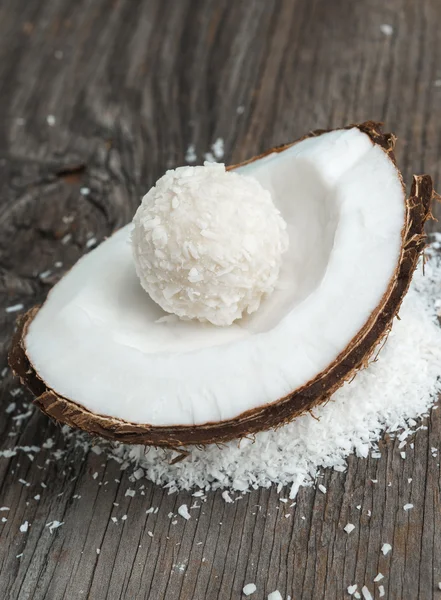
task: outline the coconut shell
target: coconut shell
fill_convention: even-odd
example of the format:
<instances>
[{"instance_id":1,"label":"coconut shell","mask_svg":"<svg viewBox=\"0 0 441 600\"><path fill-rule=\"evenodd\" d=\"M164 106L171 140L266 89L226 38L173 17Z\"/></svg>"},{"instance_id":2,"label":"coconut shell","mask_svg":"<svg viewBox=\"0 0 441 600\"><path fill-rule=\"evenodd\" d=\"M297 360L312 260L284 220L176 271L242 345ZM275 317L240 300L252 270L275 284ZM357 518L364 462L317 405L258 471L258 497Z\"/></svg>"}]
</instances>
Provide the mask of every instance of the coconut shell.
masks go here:
<instances>
[{"instance_id":1,"label":"coconut shell","mask_svg":"<svg viewBox=\"0 0 441 600\"><path fill-rule=\"evenodd\" d=\"M194 426L155 426L133 423L113 417L93 413L69 399L61 396L45 384L33 367L25 352L25 340L27 329L40 307L35 307L19 318L9 355L9 363L13 371L35 396L34 403L46 414L57 422L81 429L94 435L124 443L150 445L175 448L188 445L201 445L226 442L232 439L251 435L257 432L282 425L322 403L326 402L343 383L353 378L359 369L367 365L372 354L384 336L388 334L409 286L420 255L425 245L424 224L431 215L431 203L433 195L432 180L428 175L414 176L410 196L406 201L405 224L402 233L402 242L400 259L395 272L380 302L365 324L343 351L326 369L300 388L272 403L260 406L246 412L231 420ZM394 153L395 136L382 133L381 124L372 121L357 125L352 125L368 135L372 141L383 149L396 167ZM294 144L288 144L270 150L246 162L251 162L270 153L282 151ZM294 143L327 132L320 130L312 132Z\"/></svg>"}]
</instances>

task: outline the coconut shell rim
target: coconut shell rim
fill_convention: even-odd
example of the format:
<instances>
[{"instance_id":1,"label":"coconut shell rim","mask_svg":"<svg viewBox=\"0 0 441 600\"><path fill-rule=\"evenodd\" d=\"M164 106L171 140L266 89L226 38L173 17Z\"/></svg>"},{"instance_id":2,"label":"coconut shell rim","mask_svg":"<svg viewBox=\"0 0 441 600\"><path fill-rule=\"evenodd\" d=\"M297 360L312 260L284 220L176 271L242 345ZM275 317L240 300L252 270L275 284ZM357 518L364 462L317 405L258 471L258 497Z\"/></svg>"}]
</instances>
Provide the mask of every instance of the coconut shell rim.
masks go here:
<instances>
[{"instance_id":1,"label":"coconut shell rim","mask_svg":"<svg viewBox=\"0 0 441 600\"><path fill-rule=\"evenodd\" d=\"M76 402L58 394L41 379L26 354L25 341L28 328L41 306L35 306L19 317L17 329L13 338L9 354L9 363L14 373L35 396L34 403L43 412L57 422L81 429L91 434L122 443L149 445L176 448L181 446L223 443L233 439L252 435L260 431L280 426L324 403L347 381L353 378L360 369L366 366L380 341L388 334L410 284L420 254L425 246L424 224L431 215L431 202L433 195L432 181L429 175L414 176L410 195L407 200L401 174L397 167L394 154L395 136L381 132L381 123L369 121L360 124L350 125L342 129L357 128L368 135L373 143L381 147L395 166L403 187L403 195L405 203L405 222L402 232L401 253L395 271L381 300L366 322L340 354L321 372L304 385L278 400L249 410L230 420L194 425L157 426L129 422L123 419L94 413ZM234 169L276 152L280 152L307 138L315 137L334 130L315 130L292 143L273 148L247 161L227 168Z\"/></svg>"}]
</instances>

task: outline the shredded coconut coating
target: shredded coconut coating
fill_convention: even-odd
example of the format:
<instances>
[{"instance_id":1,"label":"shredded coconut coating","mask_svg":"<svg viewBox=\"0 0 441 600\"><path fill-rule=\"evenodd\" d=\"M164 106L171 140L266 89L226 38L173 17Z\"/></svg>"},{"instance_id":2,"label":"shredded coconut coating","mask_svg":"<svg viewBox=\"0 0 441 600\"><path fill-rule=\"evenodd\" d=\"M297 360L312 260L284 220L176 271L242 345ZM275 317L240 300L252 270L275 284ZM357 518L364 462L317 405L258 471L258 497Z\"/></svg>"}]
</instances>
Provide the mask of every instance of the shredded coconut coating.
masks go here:
<instances>
[{"instance_id":1,"label":"shredded coconut coating","mask_svg":"<svg viewBox=\"0 0 441 600\"><path fill-rule=\"evenodd\" d=\"M207 163L203 166L183 167L168 171L144 197L133 219L132 246L136 270L142 285L154 301L166 311L177 315L183 319L195 319L226 327L245 313L251 314L258 309L263 297L272 293L278 278L283 254L288 248L288 236L284 219L274 205L270 194L253 178L226 171L224 164Z\"/></svg>"}]
</instances>

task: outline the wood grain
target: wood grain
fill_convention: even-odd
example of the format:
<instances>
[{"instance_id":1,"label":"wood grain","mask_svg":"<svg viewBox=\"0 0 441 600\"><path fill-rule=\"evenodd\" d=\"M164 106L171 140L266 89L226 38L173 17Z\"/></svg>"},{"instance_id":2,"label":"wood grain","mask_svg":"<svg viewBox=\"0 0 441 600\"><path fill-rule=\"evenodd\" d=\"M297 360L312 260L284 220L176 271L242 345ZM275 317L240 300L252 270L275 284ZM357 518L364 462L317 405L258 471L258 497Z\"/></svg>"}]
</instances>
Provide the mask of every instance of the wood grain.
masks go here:
<instances>
[{"instance_id":1,"label":"wood grain","mask_svg":"<svg viewBox=\"0 0 441 600\"><path fill-rule=\"evenodd\" d=\"M409 183L412 173L430 172L439 188L441 131L441 5L438 0L332 0L108 0L50 1L2 0L0 10L0 371L6 364L6 352L16 316L2 309L19 302L27 308L43 299L50 287L87 249L130 219L142 193L168 168L183 163L187 145L194 144L200 161L218 136L225 140L226 163L237 162L313 129L336 127L368 119L381 120L398 135L397 158ZM295 600L342 600L349 584L366 585L377 600L380 591L372 579L381 571L387 600L441 599L441 528L439 459L430 450L441 446L441 411L433 410L403 461L397 442L386 438L381 445L382 459L350 459L347 473L324 472L322 480L329 493L302 488L292 509L280 502L276 490L258 490L233 504L226 504L219 493L211 493L189 521L167 518L181 504L194 502L189 493L171 494L143 480L133 484L115 462L82 449L37 411L24 419L30 398L24 394L10 396L18 385L7 372L0 388L0 447L41 446L51 437L55 446L41 449L32 462L25 451L0 460L0 505L11 509L0 513L0 598L15 600L101 599L238 600L245 582L258 585L252 600L263 600L275 589ZM55 520L65 523L51 533L46 524ZM394 547L386 557L379 550L385 541ZM350 521L357 527L349 536L342 528ZM391 36L381 32L383 23L393 27ZM124 495L128 487L138 490L134 498ZM27 520L31 525L25 534L18 529ZM5 412L12 400L18 406L12 413ZM405 513L402 506L413 502L415 509ZM159 507L157 514L145 514L150 506ZM48 114L56 117L53 127L47 121Z\"/></svg>"}]
</instances>

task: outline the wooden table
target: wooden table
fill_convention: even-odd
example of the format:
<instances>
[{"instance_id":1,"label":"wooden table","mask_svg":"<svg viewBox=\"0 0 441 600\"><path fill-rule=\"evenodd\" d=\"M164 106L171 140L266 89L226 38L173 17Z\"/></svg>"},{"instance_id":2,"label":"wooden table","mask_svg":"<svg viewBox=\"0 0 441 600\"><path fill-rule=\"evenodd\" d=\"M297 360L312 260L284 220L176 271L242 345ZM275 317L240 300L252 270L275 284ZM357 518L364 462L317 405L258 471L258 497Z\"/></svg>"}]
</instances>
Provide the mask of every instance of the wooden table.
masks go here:
<instances>
[{"instance_id":1,"label":"wooden table","mask_svg":"<svg viewBox=\"0 0 441 600\"><path fill-rule=\"evenodd\" d=\"M4 0L0 4L0 316L0 369L4 367L15 315L3 308L20 302L26 308L43 299L50 287L85 251L131 218L142 194L167 168L182 164L188 144L195 144L199 162L218 136L225 140L225 162L236 162L316 128L336 127L368 119L382 120L399 136L398 159L408 182L412 173L429 172L439 183L441 128L441 3L437 0L116 0ZM0 513L0 598L11 600L135 599L236 600L246 582L258 585L252 600L261 600L276 589L295 600L345 599L348 584L366 584L376 599L379 585L371 582L380 570L387 599L425 600L441 598L441 528L439 459L432 456L431 448L441 446L441 410L433 411L403 461L396 441L385 439L381 444L382 460L350 458L347 473L324 472L325 495L311 488L300 490L291 519L284 518L276 490L259 490L232 504L226 504L219 493L211 493L196 517L173 524L167 513L192 500L189 493L171 494L145 481L136 483L136 497L125 496L131 474L103 456L85 452L40 413L28 411L29 394L16 393L17 383L6 371L1 389L0 449L38 445L40 452L19 450L16 456L0 458L0 505L11 509ZM394 547L386 557L379 551L385 539ZM348 521L358 525L350 536L342 529ZM65 523L51 533L46 524L55 520ZM416 508L406 513L401 507L410 501ZM160 507L157 514L145 514L150 506ZM26 520L31 525L26 533L19 530Z\"/></svg>"}]
</instances>

